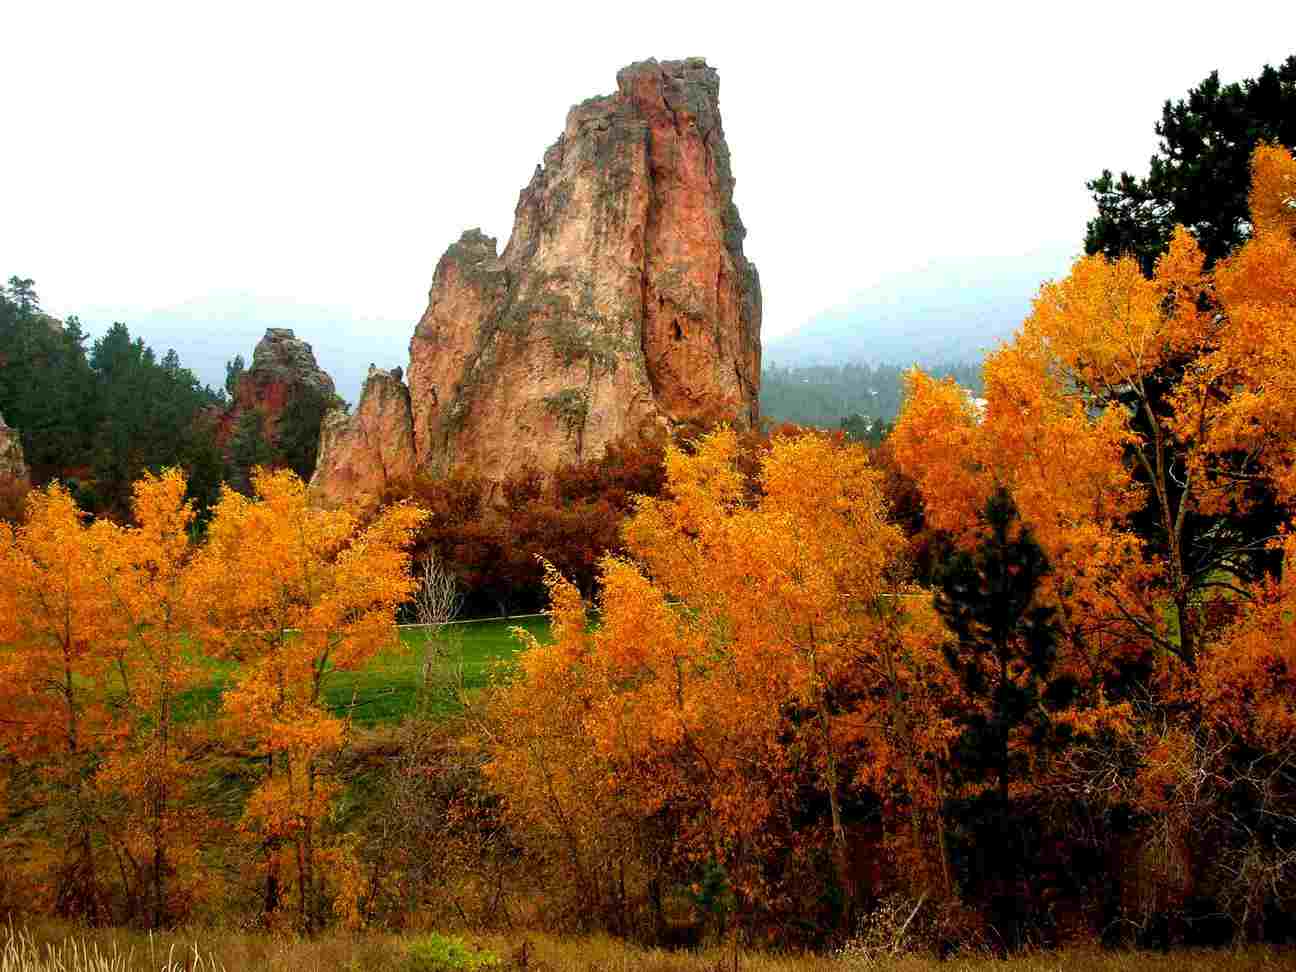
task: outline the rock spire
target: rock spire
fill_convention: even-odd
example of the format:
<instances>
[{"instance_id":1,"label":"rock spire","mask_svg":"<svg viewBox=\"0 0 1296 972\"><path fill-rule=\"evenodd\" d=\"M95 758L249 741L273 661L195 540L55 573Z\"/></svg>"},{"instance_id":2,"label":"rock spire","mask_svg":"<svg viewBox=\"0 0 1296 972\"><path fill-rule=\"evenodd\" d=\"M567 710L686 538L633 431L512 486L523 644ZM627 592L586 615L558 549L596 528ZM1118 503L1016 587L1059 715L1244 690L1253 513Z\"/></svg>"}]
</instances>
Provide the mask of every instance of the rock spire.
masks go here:
<instances>
[{"instance_id":1,"label":"rock spire","mask_svg":"<svg viewBox=\"0 0 1296 972\"><path fill-rule=\"evenodd\" d=\"M440 474L463 464L494 480L528 466L549 472L560 464L598 456L609 442L686 422L726 418L745 428L758 420L761 302L757 270L743 254L744 228L733 200L734 177L720 118L718 73L701 59L635 63L618 72L616 93L587 100L569 110L564 130L519 196L511 238L500 253L495 240L471 229L447 250L435 269L428 304L411 340L408 385L413 456L394 464ZM321 456L315 485L335 499L345 490L338 478L359 462L339 457L338 450L368 455L374 425L336 421ZM365 387L389 401L395 397L385 380ZM407 439L392 428L389 452Z\"/></svg>"}]
</instances>

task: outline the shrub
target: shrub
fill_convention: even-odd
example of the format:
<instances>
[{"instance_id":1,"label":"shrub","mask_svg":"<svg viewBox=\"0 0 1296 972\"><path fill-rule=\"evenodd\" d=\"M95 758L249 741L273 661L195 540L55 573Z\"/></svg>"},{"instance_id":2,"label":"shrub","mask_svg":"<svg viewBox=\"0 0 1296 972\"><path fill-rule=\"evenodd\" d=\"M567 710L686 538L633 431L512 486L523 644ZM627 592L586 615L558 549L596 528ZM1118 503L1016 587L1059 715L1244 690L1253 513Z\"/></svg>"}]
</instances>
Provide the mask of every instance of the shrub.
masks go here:
<instances>
[{"instance_id":1,"label":"shrub","mask_svg":"<svg viewBox=\"0 0 1296 972\"><path fill-rule=\"evenodd\" d=\"M492 952L471 947L460 938L433 933L412 942L407 946L403 968L404 972L472 972L476 970L497 968L501 965L500 959Z\"/></svg>"},{"instance_id":2,"label":"shrub","mask_svg":"<svg viewBox=\"0 0 1296 972\"><path fill-rule=\"evenodd\" d=\"M848 968L867 969L887 968L904 955L926 955L945 958L952 954L986 954L986 944L976 916L956 903L935 901L924 896L915 899L899 892L882 898L873 910L861 916L855 934L837 954Z\"/></svg>"}]
</instances>

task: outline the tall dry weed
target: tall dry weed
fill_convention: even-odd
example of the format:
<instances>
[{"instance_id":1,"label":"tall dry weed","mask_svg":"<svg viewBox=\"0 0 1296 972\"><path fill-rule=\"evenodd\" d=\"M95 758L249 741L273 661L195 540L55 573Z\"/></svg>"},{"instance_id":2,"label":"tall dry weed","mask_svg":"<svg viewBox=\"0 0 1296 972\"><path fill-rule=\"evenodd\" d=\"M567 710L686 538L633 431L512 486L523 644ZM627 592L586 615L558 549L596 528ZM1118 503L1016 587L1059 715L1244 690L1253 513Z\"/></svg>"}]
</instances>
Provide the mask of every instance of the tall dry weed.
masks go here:
<instances>
[{"instance_id":1,"label":"tall dry weed","mask_svg":"<svg viewBox=\"0 0 1296 972\"><path fill-rule=\"evenodd\" d=\"M157 949L151 937L147 955L131 947L124 951L114 937L102 948L99 942L76 935L67 936L56 942L39 943L30 932L9 926L5 929L3 944L0 948L0 972L131 972L143 968L165 972L226 972L225 967L209 954L203 954L195 943L188 951L173 944L165 950Z\"/></svg>"}]
</instances>

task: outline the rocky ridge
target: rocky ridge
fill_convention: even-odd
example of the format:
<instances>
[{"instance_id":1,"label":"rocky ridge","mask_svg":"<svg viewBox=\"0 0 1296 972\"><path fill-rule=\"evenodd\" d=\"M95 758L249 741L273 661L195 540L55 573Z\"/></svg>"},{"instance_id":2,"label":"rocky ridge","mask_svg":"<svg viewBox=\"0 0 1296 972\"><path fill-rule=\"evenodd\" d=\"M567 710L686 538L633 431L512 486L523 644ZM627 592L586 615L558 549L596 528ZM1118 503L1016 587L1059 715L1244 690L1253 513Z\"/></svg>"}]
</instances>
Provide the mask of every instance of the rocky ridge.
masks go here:
<instances>
[{"instance_id":1,"label":"rocky ridge","mask_svg":"<svg viewBox=\"0 0 1296 972\"><path fill-rule=\"evenodd\" d=\"M596 456L612 441L694 421L728 418L743 427L756 423L760 368L760 292L757 272L742 252L745 231L732 197L734 182L720 118L718 74L703 59L636 63L618 72L616 93L587 100L569 110L564 130L519 196L512 235L501 254L495 240L471 229L447 250L435 269L428 304L411 340L408 379L410 429L396 428L401 410L389 380L368 381L354 423L332 416L314 481L319 492L334 499L377 486L390 470L424 470L438 475L463 464L494 480L528 466L548 472L563 463ZM386 428L382 456L374 453L374 434ZM383 403L366 410L370 389Z\"/></svg>"}]
</instances>

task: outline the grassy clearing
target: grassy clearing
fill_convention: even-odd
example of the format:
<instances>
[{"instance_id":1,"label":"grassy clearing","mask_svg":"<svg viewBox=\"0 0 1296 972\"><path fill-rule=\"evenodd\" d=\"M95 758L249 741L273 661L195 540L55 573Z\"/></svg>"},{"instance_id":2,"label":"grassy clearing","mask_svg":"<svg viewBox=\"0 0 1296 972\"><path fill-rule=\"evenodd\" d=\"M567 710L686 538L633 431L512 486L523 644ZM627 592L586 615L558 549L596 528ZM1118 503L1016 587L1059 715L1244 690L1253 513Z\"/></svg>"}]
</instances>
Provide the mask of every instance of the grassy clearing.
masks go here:
<instances>
[{"instance_id":1,"label":"grassy clearing","mask_svg":"<svg viewBox=\"0 0 1296 972\"><path fill-rule=\"evenodd\" d=\"M153 936L119 930L88 930L56 924L21 930L0 928L0 972L180 972L264 970L271 972L404 972L414 967L408 959L419 936L333 934L307 940L284 936L235 932L177 932ZM1007 961L983 957L944 961L901 956L873 963L852 955L806 956L743 952L737 956L737 969L748 972L848 972L883 969L899 972L1206 972L1255 972L1294 968L1296 953L1268 949L1252 949L1234 952L1183 951L1168 955L1077 950L1021 956ZM464 935L468 948L486 950L501 958L500 969L525 969L537 972L727 972L735 967L733 952L726 948L684 952L641 949L607 938L559 939L543 936Z\"/></svg>"},{"instance_id":2,"label":"grassy clearing","mask_svg":"<svg viewBox=\"0 0 1296 972\"><path fill-rule=\"evenodd\" d=\"M338 712L351 711L357 723L370 726L397 722L415 708L422 684L423 661L429 646L425 630L408 628L399 630L401 648L381 653L366 668L355 672L334 672L324 692L328 706ZM521 647L511 631L515 627L523 628L542 640L549 640L549 622L544 616L511 620L474 621L448 626L443 637L462 671L464 686L471 690L483 687L492 668L501 662L507 664ZM222 692L229 683L238 667L233 663L211 662L209 682L186 693L180 705L181 718L192 721L211 717L218 711Z\"/></svg>"}]
</instances>

